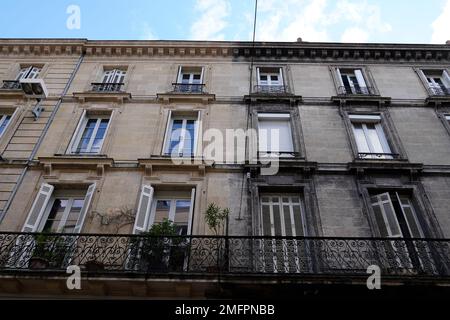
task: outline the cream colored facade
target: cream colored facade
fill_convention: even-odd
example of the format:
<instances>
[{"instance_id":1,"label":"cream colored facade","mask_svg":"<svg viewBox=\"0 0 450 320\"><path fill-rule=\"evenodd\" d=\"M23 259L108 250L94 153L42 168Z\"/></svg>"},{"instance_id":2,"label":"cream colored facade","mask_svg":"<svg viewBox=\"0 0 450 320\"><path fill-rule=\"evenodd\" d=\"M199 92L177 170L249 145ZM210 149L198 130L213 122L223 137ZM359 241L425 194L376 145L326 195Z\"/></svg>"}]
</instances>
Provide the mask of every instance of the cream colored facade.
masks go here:
<instances>
[{"instance_id":1,"label":"cream colored facade","mask_svg":"<svg viewBox=\"0 0 450 320\"><path fill-rule=\"evenodd\" d=\"M299 192L304 197L308 236L326 237L380 237L380 231L374 224L373 212L369 200L372 190L404 190L414 195L417 207L423 216L425 238L450 238L450 133L446 115L450 114L450 96L431 97L421 70L450 70L450 45L404 45L301 43L253 43L235 42L133 41L43 40L0 40L0 80L14 80L21 67L38 65L41 69L40 75L49 90L49 97L41 102L44 110L36 121L31 112L37 101L24 97L20 90L0 90L0 110L13 115L0 140L0 150L3 160L0 164L0 231L21 232L44 182L60 191L77 189L86 191L90 185L96 184L80 233L131 234L143 186L151 185L156 195L178 194L193 199L189 233L193 235L212 235L205 223L204 212L210 202L230 208L229 234L236 236L261 236L259 193ZM276 176L261 177L257 167L243 163L229 164L196 155L199 160L191 164L177 165L164 155L168 123L172 115L195 115L202 122L200 135L210 129L219 130L226 137L226 130L257 128L257 112L288 111L295 122L294 143L298 158L281 162L281 169ZM355 156L358 152L346 116L357 112L381 113L389 124L389 142L401 159L362 161ZM109 116L109 122L101 151L92 155L69 153L84 113ZM366 80L376 93L367 97L338 95L339 79L335 68L363 70ZM205 285L191 280L186 284L175 284L170 288L140 283L136 287L139 294L151 296L193 295L204 296ZM257 68L281 68L286 95L261 95L254 91L258 75ZM181 67L201 68L205 93L172 93ZM101 82L104 72L113 69L127 71L120 92L93 92L91 84ZM20 292L14 281L4 280L2 292ZM116 279L118 296L135 294L122 288L128 286ZM97 283L93 283L89 295L106 294L102 284L96 293ZM104 283L115 283L111 278ZM129 217L123 214L131 209Z\"/></svg>"}]
</instances>

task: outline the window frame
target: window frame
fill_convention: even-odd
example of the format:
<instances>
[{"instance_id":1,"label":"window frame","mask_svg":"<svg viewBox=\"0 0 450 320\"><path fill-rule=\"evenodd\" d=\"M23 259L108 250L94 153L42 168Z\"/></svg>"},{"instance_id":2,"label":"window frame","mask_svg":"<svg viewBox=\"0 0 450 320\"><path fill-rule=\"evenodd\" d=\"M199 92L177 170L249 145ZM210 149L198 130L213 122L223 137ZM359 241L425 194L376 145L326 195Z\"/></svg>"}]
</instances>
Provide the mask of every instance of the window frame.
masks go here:
<instances>
[{"instance_id":1,"label":"window frame","mask_svg":"<svg viewBox=\"0 0 450 320\"><path fill-rule=\"evenodd\" d=\"M84 110L81 116L77 126L73 134L66 153L73 155L92 155L92 156L101 154L110 128L113 116L113 110L109 113L103 113L95 114L88 111ZM93 118L97 118L97 122L93 132L90 138L90 141L88 145L91 148L102 119L108 119L108 124L105 131L99 150L100 151L96 153L88 152L76 152L76 148L77 148L80 142L88 121Z\"/></svg>"},{"instance_id":2,"label":"window frame","mask_svg":"<svg viewBox=\"0 0 450 320\"><path fill-rule=\"evenodd\" d=\"M188 120L194 120L194 137L192 137L194 140L193 149L191 154L187 156L182 152L178 152L178 157L196 157L198 149L199 131L201 113L202 112L198 110L187 113L178 113L175 111L169 110L165 133L163 143L162 156L171 156L172 154L169 149L170 149L173 124L175 120L183 120L182 128L182 132L184 133L182 140L180 137L180 144L178 145L179 151L183 151L184 147L185 137L186 132L189 132L185 128ZM194 116L196 112L197 116Z\"/></svg>"},{"instance_id":3,"label":"window frame","mask_svg":"<svg viewBox=\"0 0 450 320\"><path fill-rule=\"evenodd\" d=\"M422 85L423 85L428 97L430 97L441 96L439 95L433 94L430 92L432 89L427 79L428 76L425 74L428 72L440 72L441 81L442 80L444 72L446 73L449 78L447 86L449 86L446 88L450 89L450 69L446 66L438 66L434 67L414 67L414 69L418 76L421 81ZM443 84L445 85L446 80L443 80ZM443 95L444 97L447 95Z\"/></svg>"},{"instance_id":4,"label":"window frame","mask_svg":"<svg viewBox=\"0 0 450 320\"><path fill-rule=\"evenodd\" d=\"M262 112L257 112L258 125L258 133L257 137L258 141L258 157L270 157L274 153L278 153L282 157L292 157L295 155L294 134L292 124L291 113L287 112L278 112L274 113ZM273 150L266 150L262 151L260 148L261 139L260 138L260 123L262 118L270 120L263 120L266 121L282 121L287 123L287 126L290 133L291 150L278 150L278 152L274 152ZM271 140L267 136L267 140ZM287 155L291 152L291 156ZM279 138L282 139L282 137ZM265 153L265 155L262 154Z\"/></svg>"},{"instance_id":5,"label":"window frame","mask_svg":"<svg viewBox=\"0 0 450 320\"><path fill-rule=\"evenodd\" d=\"M371 72L369 67L364 65L330 65L329 68L331 75L332 79L334 83L337 95L365 96L379 96L380 94L373 76ZM344 86L341 76L341 69L348 70L360 70L362 78L368 91L367 95L363 93L362 94L354 93L341 93L340 88Z\"/></svg>"},{"instance_id":6,"label":"window frame","mask_svg":"<svg viewBox=\"0 0 450 320\"><path fill-rule=\"evenodd\" d=\"M256 66L257 80L257 84L260 86L264 85L265 86L283 86L285 85L284 81L283 72L283 68L278 66L274 67L266 66L258 66L257 68ZM266 84L262 84L261 81L261 74L271 75L275 75L275 74L279 77L278 82L277 84L272 84L271 82L272 80L269 81L269 76ZM261 72L261 69L278 69L278 73L272 72Z\"/></svg>"},{"instance_id":7,"label":"window frame","mask_svg":"<svg viewBox=\"0 0 450 320\"><path fill-rule=\"evenodd\" d=\"M34 65L30 65L25 67L19 66L19 70L16 76L15 80L18 81L22 80L23 79L39 79L42 72L43 67L41 66ZM31 77L30 76L35 68L34 75L35 76ZM23 71L23 76L22 74Z\"/></svg>"},{"instance_id":8,"label":"window frame","mask_svg":"<svg viewBox=\"0 0 450 320\"><path fill-rule=\"evenodd\" d=\"M167 219L171 221L175 224L176 204L177 201L184 201L188 200L190 203L188 218L187 223L187 231L186 235L191 235L191 230L194 204L192 202L192 192L191 196L187 195L185 197L181 196L160 196L156 195L153 199L151 206L150 214L147 229L149 230L155 222L156 214L156 210L158 201L170 201L169 213ZM193 192L195 195L195 191L190 191Z\"/></svg>"},{"instance_id":9,"label":"window frame","mask_svg":"<svg viewBox=\"0 0 450 320\"><path fill-rule=\"evenodd\" d=\"M178 70L176 82L176 84L197 85L204 85L205 67L203 66L197 66L183 65L179 65ZM200 78L199 83L194 83L194 76L196 73L192 71L193 72L185 73L183 72L183 68L191 68L193 69L198 68L200 71ZM188 83L183 83L183 75L185 74L190 74L190 78Z\"/></svg>"},{"instance_id":10,"label":"window frame","mask_svg":"<svg viewBox=\"0 0 450 320\"><path fill-rule=\"evenodd\" d=\"M382 110L370 108L354 108L346 108L346 110L342 110L342 115L349 139L350 144L353 155L354 161L360 160L363 161L376 161L380 160L397 161L407 161L407 157L398 134L387 110ZM388 145L391 151L392 159L380 158L361 158L359 155L360 153L357 145L352 122L349 115L353 115L362 117L366 116L369 121L371 117L377 116L381 119L379 121Z\"/></svg>"}]
</instances>

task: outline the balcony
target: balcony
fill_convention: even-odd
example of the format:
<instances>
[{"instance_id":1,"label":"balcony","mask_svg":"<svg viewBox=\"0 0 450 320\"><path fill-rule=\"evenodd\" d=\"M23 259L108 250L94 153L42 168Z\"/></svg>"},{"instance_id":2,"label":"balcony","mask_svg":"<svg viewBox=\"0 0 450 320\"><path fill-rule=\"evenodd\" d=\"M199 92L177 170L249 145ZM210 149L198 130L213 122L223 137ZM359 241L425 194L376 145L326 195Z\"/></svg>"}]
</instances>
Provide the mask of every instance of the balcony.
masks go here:
<instances>
[{"instance_id":1,"label":"balcony","mask_svg":"<svg viewBox=\"0 0 450 320\"><path fill-rule=\"evenodd\" d=\"M345 86L341 86L339 87L338 88L338 95L374 95L376 94L374 89L371 87L361 87L357 86L353 87Z\"/></svg>"},{"instance_id":2,"label":"balcony","mask_svg":"<svg viewBox=\"0 0 450 320\"><path fill-rule=\"evenodd\" d=\"M428 87L427 90L429 95L432 96L450 96L450 88L444 87L440 87L440 86L438 87Z\"/></svg>"},{"instance_id":3,"label":"balcony","mask_svg":"<svg viewBox=\"0 0 450 320\"><path fill-rule=\"evenodd\" d=\"M207 93L204 91L205 85L206 84L196 84L176 83L172 83L174 93L191 93L198 94Z\"/></svg>"},{"instance_id":4,"label":"balcony","mask_svg":"<svg viewBox=\"0 0 450 320\"><path fill-rule=\"evenodd\" d=\"M110 92L115 93L122 92L122 88L124 84L125 83L91 83L92 89L90 89L94 92L100 92L98 93L105 92Z\"/></svg>"},{"instance_id":5,"label":"balcony","mask_svg":"<svg viewBox=\"0 0 450 320\"><path fill-rule=\"evenodd\" d=\"M1 88L0 89L5 90L21 90L21 86L19 81L17 80L3 80L3 84Z\"/></svg>"},{"instance_id":6,"label":"balcony","mask_svg":"<svg viewBox=\"0 0 450 320\"><path fill-rule=\"evenodd\" d=\"M362 160L367 160L365 159L374 160L389 160L396 159L396 160L400 159L400 155L395 153L358 153L357 155L357 159Z\"/></svg>"},{"instance_id":7,"label":"balcony","mask_svg":"<svg viewBox=\"0 0 450 320\"><path fill-rule=\"evenodd\" d=\"M378 265L384 276L420 278L441 277L450 277L450 239L349 238L277 237L237 237L193 236L155 237L132 235L64 234L0 233L0 274L7 273L17 275L21 273L65 273L67 265L78 265L92 276L109 274L118 277L185 275L200 276L207 274L238 275L283 276L325 275L349 277L366 275L367 268L372 265Z\"/></svg>"},{"instance_id":8,"label":"balcony","mask_svg":"<svg viewBox=\"0 0 450 320\"><path fill-rule=\"evenodd\" d=\"M288 87L289 86L283 85L255 85L253 89L253 93L259 94L270 95L281 95L290 94Z\"/></svg>"}]
</instances>

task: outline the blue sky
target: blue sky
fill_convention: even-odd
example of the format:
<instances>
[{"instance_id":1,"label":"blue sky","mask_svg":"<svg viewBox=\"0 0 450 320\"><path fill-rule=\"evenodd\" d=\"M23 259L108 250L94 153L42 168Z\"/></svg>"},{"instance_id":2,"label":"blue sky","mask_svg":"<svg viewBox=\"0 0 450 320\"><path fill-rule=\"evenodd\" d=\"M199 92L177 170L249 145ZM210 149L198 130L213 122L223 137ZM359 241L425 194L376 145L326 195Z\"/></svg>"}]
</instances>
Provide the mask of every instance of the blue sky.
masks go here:
<instances>
[{"instance_id":1,"label":"blue sky","mask_svg":"<svg viewBox=\"0 0 450 320\"><path fill-rule=\"evenodd\" d=\"M114 0L22 0L20 1L4 1L0 15L0 37L5 38L17 37L32 38L39 37L50 38L127 39L235 40L251 40L254 0L130 0L126 1ZM450 38L450 0L263 0L259 0L258 10L257 39L268 41L294 41L300 36L306 41L381 42L424 43L443 43ZM80 8L80 29L69 29L66 24L70 15L66 11L71 4Z\"/></svg>"}]
</instances>

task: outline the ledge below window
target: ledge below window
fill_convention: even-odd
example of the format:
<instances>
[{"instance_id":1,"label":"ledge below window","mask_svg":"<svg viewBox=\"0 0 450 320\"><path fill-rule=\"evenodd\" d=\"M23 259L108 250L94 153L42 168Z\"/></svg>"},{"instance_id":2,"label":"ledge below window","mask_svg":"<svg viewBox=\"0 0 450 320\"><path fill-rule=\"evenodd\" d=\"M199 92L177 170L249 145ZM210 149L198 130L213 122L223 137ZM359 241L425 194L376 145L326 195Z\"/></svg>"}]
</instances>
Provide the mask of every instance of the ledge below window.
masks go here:
<instances>
[{"instance_id":1,"label":"ledge below window","mask_svg":"<svg viewBox=\"0 0 450 320\"><path fill-rule=\"evenodd\" d=\"M191 103L194 102L198 102L206 104L215 100L216 99L215 94L203 93L178 92L168 92L166 93L158 93L157 95L157 99L165 103L169 103L173 101L186 101Z\"/></svg>"},{"instance_id":2,"label":"ledge below window","mask_svg":"<svg viewBox=\"0 0 450 320\"><path fill-rule=\"evenodd\" d=\"M86 91L88 92L83 92L73 93L73 97L77 99L80 103L83 103L87 101L100 101L117 102L122 103L127 100L131 100L132 98L131 93L121 92L104 92L90 91Z\"/></svg>"}]
</instances>

